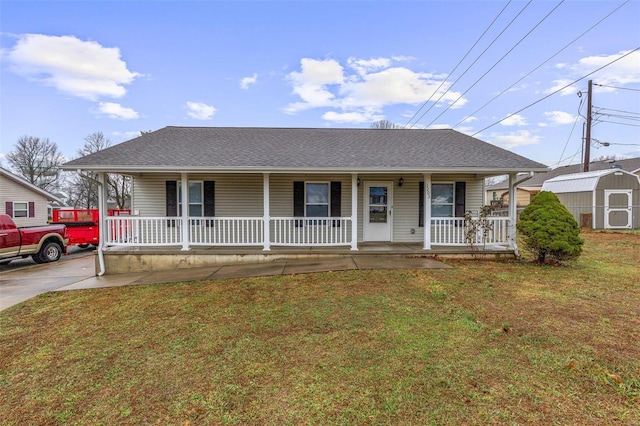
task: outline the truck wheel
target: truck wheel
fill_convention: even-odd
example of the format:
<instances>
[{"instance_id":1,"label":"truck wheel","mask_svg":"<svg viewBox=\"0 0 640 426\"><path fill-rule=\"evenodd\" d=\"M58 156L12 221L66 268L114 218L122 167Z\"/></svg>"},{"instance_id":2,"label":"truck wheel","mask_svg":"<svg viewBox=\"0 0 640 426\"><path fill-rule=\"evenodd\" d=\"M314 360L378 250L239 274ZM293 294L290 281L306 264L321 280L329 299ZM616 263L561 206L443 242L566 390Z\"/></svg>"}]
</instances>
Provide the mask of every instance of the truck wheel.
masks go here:
<instances>
[{"instance_id":1,"label":"truck wheel","mask_svg":"<svg viewBox=\"0 0 640 426\"><path fill-rule=\"evenodd\" d=\"M43 245L41 249L33 258L36 263L44 263L53 262L59 260L62 254L62 248L58 243L54 242L48 242Z\"/></svg>"}]
</instances>

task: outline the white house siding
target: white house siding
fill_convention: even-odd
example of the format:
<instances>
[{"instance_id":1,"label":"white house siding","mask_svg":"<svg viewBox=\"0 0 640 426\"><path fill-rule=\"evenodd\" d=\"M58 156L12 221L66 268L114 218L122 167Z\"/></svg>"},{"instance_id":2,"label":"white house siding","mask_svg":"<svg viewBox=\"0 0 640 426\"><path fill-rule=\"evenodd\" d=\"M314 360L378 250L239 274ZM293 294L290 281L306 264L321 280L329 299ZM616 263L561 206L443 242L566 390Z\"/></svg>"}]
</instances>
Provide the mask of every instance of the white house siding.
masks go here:
<instances>
[{"instance_id":1,"label":"white house siding","mask_svg":"<svg viewBox=\"0 0 640 426\"><path fill-rule=\"evenodd\" d=\"M189 181L201 181L210 180L215 181L215 208L216 216L225 217L250 217L263 215L263 201L262 192L263 178L262 174L189 174ZM181 174L168 174L164 175L142 175L134 178L133 211L141 216L157 216L164 217L166 213L165 182L169 180L181 181Z\"/></svg>"},{"instance_id":2,"label":"white house siding","mask_svg":"<svg viewBox=\"0 0 640 426\"><path fill-rule=\"evenodd\" d=\"M419 204L419 184L423 179L423 175L397 174L363 174L359 176L361 183L358 189L358 240L362 241L363 225L363 190L365 181L390 181L394 183L393 198L393 242L423 242L423 228L418 226ZM196 181L215 180L215 201L216 217L258 217L263 215L263 174L189 174L189 180ZM338 181L342 182L341 200L341 214L345 217L351 216L351 174L270 174L270 217L293 217L293 181L318 182ZM165 200L165 181L170 180L181 180L180 174L168 174L164 175L145 175L134 177L134 212L144 217L164 217L166 213ZM432 175L432 183L452 183L459 181L466 181L466 208L476 213L483 207L483 179L465 175ZM397 185L401 176L404 180L402 188Z\"/></svg>"},{"instance_id":3,"label":"white house siding","mask_svg":"<svg viewBox=\"0 0 640 426\"><path fill-rule=\"evenodd\" d=\"M34 217L28 218L13 218L17 226L34 226L47 224L48 218L48 203L46 197L8 178L0 176L1 183L0 198L0 208L2 213L7 213L5 210L6 202L34 202L35 211Z\"/></svg>"},{"instance_id":4,"label":"white house siding","mask_svg":"<svg viewBox=\"0 0 640 426\"><path fill-rule=\"evenodd\" d=\"M271 216L282 217L293 217L293 181L318 182L324 182L339 181L342 183L341 190L341 213L343 217L351 216L351 175L338 175L328 174L324 175L312 174L297 174L291 175L273 174L270 178L270 202Z\"/></svg>"},{"instance_id":5,"label":"white house siding","mask_svg":"<svg viewBox=\"0 0 640 426\"><path fill-rule=\"evenodd\" d=\"M419 182L423 181L423 175L397 174L390 175L380 174L376 175L364 174L359 176L361 183L358 189L358 200L359 204L358 215L358 240L362 242L363 228L363 208L364 198L363 190L365 181L390 181L394 182L393 197L393 242L423 242L424 229L419 226ZM471 210L477 214L483 205L483 179L471 177L467 175L451 175L432 175L432 183L453 183L457 181L463 181L467 182L466 191L466 209ZM399 188L398 183L401 176L403 180L403 186ZM412 228L416 233L411 233Z\"/></svg>"}]
</instances>

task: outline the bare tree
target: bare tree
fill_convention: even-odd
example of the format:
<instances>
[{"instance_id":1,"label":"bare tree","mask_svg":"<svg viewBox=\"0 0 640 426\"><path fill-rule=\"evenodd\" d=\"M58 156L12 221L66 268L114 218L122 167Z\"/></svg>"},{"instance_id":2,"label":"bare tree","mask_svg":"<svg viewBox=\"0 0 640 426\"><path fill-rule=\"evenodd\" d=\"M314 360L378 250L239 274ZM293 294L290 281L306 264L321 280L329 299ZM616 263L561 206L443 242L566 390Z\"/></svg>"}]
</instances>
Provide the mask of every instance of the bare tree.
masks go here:
<instances>
[{"instance_id":1,"label":"bare tree","mask_svg":"<svg viewBox=\"0 0 640 426\"><path fill-rule=\"evenodd\" d=\"M63 162L63 156L59 151L56 143L52 142L47 138L42 139L37 137L29 136L23 136L18 141L14 150L7 154L7 159L12 169L20 174L31 183L47 191L52 192L58 189L59 167Z\"/></svg>"},{"instance_id":2,"label":"bare tree","mask_svg":"<svg viewBox=\"0 0 640 426\"><path fill-rule=\"evenodd\" d=\"M372 129L402 129L403 127L402 125L394 123L388 120L383 119L383 120L378 121L371 124L370 127Z\"/></svg>"},{"instance_id":3,"label":"bare tree","mask_svg":"<svg viewBox=\"0 0 640 426\"><path fill-rule=\"evenodd\" d=\"M78 208L97 208L98 204L99 187L96 181L98 175L92 172L88 172L83 176L77 174L71 179L68 190L69 196L69 203ZM114 202L119 209L124 209L130 197L131 185L129 178L121 175L107 174L107 192L110 201ZM80 156L86 156L98 152L111 146L111 141L101 132L94 132L84 138L85 144L76 152Z\"/></svg>"}]
</instances>

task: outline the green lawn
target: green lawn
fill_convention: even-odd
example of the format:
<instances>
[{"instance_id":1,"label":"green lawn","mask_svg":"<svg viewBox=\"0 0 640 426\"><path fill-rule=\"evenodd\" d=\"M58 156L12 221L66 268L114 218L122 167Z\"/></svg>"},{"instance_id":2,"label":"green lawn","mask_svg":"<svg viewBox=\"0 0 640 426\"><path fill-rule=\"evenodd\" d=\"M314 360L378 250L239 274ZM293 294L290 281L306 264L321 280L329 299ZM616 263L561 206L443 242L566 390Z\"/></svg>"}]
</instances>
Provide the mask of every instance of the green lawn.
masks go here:
<instances>
[{"instance_id":1,"label":"green lawn","mask_svg":"<svg viewBox=\"0 0 640 426\"><path fill-rule=\"evenodd\" d=\"M565 425L640 424L640 234L587 233L583 257L570 266L544 267L515 262L448 261L452 270L358 271L249 279L242 279L50 293L0 312L0 418L5 425L78 424L192 424L416 424L558 424Z\"/></svg>"}]
</instances>

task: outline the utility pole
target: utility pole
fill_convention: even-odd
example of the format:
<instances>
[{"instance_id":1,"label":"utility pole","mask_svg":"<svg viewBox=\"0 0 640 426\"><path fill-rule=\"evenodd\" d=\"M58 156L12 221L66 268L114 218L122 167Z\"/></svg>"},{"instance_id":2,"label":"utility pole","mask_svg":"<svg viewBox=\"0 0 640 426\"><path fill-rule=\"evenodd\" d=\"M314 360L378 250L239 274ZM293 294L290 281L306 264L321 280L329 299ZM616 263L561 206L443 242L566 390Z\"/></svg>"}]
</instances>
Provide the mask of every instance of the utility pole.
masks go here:
<instances>
[{"instance_id":1,"label":"utility pole","mask_svg":"<svg viewBox=\"0 0 640 426\"><path fill-rule=\"evenodd\" d=\"M587 108L586 127L584 153L584 158L583 169L584 173L589 171L590 156L591 136L592 116L592 80L588 80L588 85Z\"/></svg>"}]
</instances>

